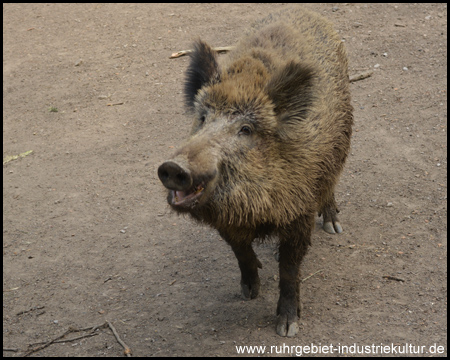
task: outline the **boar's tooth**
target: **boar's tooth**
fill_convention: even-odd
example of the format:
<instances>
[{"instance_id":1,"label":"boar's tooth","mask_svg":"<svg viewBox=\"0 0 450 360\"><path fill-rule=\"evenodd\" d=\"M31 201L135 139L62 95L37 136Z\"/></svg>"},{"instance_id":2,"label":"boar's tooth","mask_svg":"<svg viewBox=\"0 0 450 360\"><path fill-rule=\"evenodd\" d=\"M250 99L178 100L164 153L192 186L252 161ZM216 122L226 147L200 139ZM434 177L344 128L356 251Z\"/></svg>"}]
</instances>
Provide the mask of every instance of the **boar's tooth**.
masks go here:
<instances>
[{"instance_id":1,"label":"boar's tooth","mask_svg":"<svg viewBox=\"0 0 450 360\"><path fill-rule=\"evenodd\" d=\"M195 191L195 194L197 194L204 190L204 188L201 183L200 185L198 185Z\"/></svg>"},{"instance_id":2,"label":"boar's tooth","mask_svg":"<svg viewBox=\"0 0 450 360\"><path fill-rule=\"evenodd\" d=\"M182 191L175 191L175 201L177 202L182 201L185 196L184 192Z\"/></svg>"}]
</instances>

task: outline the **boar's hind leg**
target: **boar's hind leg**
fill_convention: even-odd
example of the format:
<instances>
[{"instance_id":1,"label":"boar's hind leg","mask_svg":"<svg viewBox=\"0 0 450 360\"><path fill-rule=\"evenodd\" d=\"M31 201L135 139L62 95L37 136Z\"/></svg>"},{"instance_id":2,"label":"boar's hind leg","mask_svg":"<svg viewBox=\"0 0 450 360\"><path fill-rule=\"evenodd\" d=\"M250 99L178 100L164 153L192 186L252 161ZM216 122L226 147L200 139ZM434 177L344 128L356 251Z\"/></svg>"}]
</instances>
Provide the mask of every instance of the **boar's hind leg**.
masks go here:
<instances>
[{"instance_id":1,"label":"boar's hind leg","mask_svg":"<svg viewBox=\"0 0 450 360\"><path fill-rule=\"evenodd\" d=\"M331 200L325 202L318 216L323 215L323 228L326 232L331 234L340 233L343 231L339 221L336 214L340 212L337 208L334 196L334 194L332 194Z\"/></svg>"},{"instance_id":2,"label":"boar's hind leg","mask_svg":"<svg viewBox=\"0 0 450 360\"><path fill-rule=\"evenodd\" d=\"M232 240L228 237L221 234L224 239L230 244L235 254L241 271L241 289L243 298L247 300L256 298L258 296L260 287L260 280L258 274L258 268L263 268L253 249L251 243L253 241L244 241L240 239L236 240Z\"/></svg>"},{"instance_id":3,"label":"boar's hind leg","mask_svg":"<svg viewBox=\"0 0 450 360\"><path fill-rule=\"evenodd\" d=\"M300 265L310 243L311 230L314 217L311 216L298 223L296 227L292 227L290 232L284 235L280 233L279 257L280 293L277 309L278 318L276 328L278 335L292 337L296 335L299 329L297 321L300 316L301 307L300 306Z\"/></svg>"}]
</instances>

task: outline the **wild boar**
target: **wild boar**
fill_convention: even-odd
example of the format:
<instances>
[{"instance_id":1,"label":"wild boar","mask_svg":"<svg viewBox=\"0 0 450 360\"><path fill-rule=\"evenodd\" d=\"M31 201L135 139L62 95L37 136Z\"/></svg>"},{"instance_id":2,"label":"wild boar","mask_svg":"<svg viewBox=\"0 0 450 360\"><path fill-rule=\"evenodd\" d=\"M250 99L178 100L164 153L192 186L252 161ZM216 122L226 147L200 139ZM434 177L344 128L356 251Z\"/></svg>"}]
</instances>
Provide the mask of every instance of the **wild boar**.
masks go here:
<instances>
[{"instance_id":1,"label":"wild boar","mask_svg":"<svg viewBox=\"0 0 450 360\"><path fill-rule=\"evenodd\" d=\"M309 246L316 212L323 215L324 229L329 233L341 232L342 228L337 218L334 190L349 151L353 119L349 90L348 63L344 45L330 23L318 14L302 9L289 9L269 16L258 22L219 65L216 53L203 41L196 41L187 71L185 88L186 104L194 123L189 138L175 153L172 158L158 167L158 176L168 191L168 203L175 212L189 214L195 219L216 228L235 253L241 272L241 288L244 299L256 298L261 287L257 269L262 267L252 247L252 242L257 238L278 238L280 291L277 309L276 332L282 336L294 336L298 331L300 281L300 264Z\"/></svg>"}]
</instances>

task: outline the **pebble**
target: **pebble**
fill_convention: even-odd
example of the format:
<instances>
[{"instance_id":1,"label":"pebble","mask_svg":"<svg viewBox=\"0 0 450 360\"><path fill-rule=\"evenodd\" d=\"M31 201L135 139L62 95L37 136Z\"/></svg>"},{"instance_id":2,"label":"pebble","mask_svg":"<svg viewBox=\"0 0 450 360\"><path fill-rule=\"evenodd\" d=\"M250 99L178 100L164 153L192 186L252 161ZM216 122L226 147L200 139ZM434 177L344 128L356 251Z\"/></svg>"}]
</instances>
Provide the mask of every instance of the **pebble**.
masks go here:
<instances>
[{"instance_id":1,"label":"pebble","mask_svg":"<svg viewBox=\"0 0 450 360\"><path fill-rule=\"evenodd\" d=\"M403 71L408 71L409 69L407 67L403 67Z\"/></svg>"}]
</instances>

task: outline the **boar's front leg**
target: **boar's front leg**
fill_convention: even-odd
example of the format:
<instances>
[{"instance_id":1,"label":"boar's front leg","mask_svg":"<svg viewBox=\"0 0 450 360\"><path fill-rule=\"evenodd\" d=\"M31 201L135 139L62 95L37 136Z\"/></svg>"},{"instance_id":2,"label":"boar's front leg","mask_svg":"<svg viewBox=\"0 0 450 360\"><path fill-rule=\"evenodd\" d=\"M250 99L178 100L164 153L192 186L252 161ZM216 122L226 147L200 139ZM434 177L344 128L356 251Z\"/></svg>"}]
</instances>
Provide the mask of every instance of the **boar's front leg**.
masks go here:
<instances>
[{"instance_id":1,"label":"boar's front leg","mask_svg":"<svg viewBox=\"0 0 450 360\"><path fill-rule=\"evenodd\" d=\"M251 245L253 239L246 240L242 239L235 239L225 234L221 233L221 235L231 246L238 261L239 267L241 271L241 290L243 298L247 300L256 298L258 296L260 287L260 280L258 274L258 268L262 268L262 265L258 259Z\"/></svg>"},{"instance_id":2,"label":"boar's front leg","mask_svg":"<svg viewBox=\"0 0 450 360\"><path fill-rule=\"evenodd\" d=\"M280 235L279 256L280 294L277 309L278 318L276 328L277 333L281 336L294 337L299 330L297 321L300 316L300 265L310 243L313 217L309 216L290 226Z\"/></svg>"}]
</instances>

